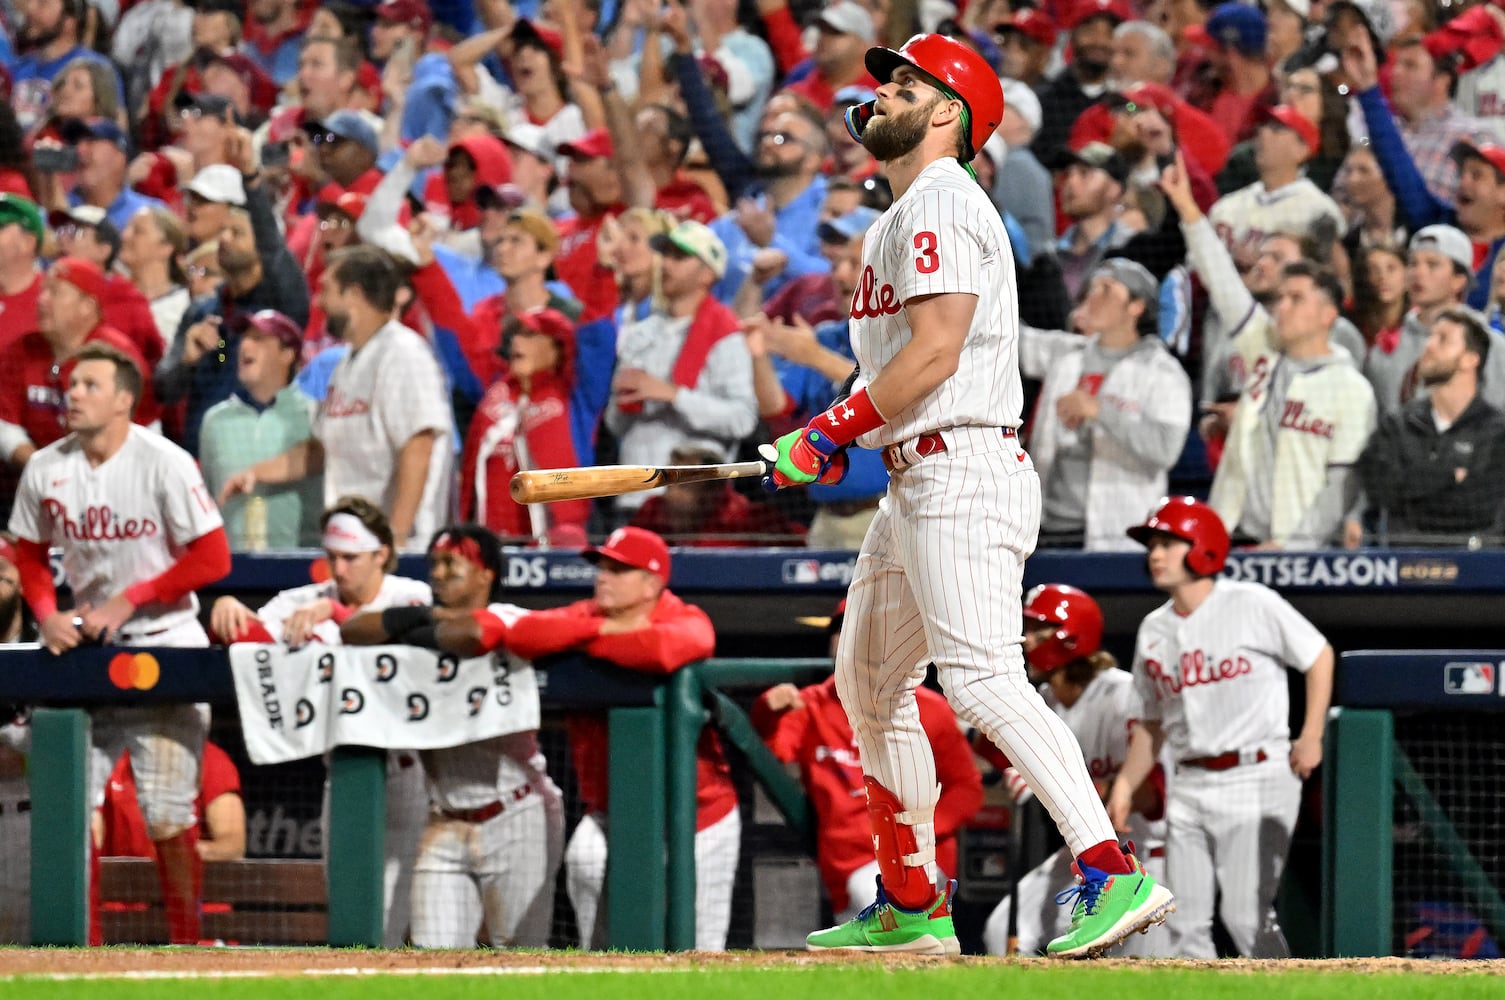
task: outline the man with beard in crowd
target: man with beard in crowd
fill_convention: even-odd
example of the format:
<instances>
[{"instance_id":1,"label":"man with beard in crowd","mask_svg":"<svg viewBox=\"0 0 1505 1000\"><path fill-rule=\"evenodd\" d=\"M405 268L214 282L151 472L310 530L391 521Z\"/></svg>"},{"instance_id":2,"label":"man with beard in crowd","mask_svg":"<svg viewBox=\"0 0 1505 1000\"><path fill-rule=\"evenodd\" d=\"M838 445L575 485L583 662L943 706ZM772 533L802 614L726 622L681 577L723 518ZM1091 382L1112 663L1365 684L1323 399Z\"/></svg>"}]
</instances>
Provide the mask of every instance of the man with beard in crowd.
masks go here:
<instances>
[{"instance_id":1,"label":"man with beard in crowd","mask_svg":"<svg viewBox=\"0 0 1505 1000\"><path fill-rule=\"evenodd\" d=\"M1113 48L1113 32L1118 25L1134 19L1126 0L1078 0L1063 20L1070 31L1071 62L1039 90L1044 120L1031 145L1042 161L1066 143L1070 128L1079 115L1099 99L1105 91Z\"/></svg>"}]
</instances>

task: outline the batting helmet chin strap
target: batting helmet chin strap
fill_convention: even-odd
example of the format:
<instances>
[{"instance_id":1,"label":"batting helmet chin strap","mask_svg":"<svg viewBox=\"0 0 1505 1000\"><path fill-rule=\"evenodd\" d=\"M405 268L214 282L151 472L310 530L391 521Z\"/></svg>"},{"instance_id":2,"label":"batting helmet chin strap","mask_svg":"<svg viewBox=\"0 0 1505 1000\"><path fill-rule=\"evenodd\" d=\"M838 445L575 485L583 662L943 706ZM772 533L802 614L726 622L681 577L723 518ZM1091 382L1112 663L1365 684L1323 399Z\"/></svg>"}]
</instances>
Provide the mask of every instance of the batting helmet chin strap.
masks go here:
<instances>
[{"instance_id":1,"label":"batting helmet chin strap","mask_svg":"<svg viewBox=\"0 0 1505 1000\"><path fill-rule=\"evenodd\" d=\"M850 136L861 144L864 131L874 116L877 99L848 107L844 114L844 122ZM970 149L971 113L967 102L943 83L927 76L927 80L947 99L959 102L963 106L959 122L964 141L975 156L976 151ZM976 181L977 176L970 160L958 158L960 165Z\"/></svg>"}]
</instances>

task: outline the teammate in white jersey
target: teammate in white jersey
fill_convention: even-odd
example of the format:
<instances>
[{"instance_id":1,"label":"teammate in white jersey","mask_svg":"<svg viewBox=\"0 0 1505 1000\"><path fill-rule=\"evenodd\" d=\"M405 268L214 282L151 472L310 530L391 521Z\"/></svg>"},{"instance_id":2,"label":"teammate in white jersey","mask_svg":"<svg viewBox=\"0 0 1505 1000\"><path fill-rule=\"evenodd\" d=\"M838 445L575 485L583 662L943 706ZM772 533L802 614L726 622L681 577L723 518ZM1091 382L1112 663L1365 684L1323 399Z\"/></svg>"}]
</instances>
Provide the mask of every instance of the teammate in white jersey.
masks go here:
<instances>
[{"instance_id":1,"label":"teammate in white jersey","mask_svg":"<svg viewBox=\"0 0 1505 1000\"><path fill-rule=\"evenodd\" d=\"M57 655L88 641L134 646L206 647L209 640L197 620L198 604L194 591L223 577L230 570L230 555L221 517L191 456L161 436L132 425L131 416L142 389L142 373L126 355L107 345L89 344L78 352L67 395L68 436L36 453L25 468L9 524L17 542L24 596L40 623L43 645ZM90 807L100 806L108 777L122 750L130 750L137 781L140 807L156 851L171 942L194 944L199 940L198 899L203 865L196 850L199 767L209 719L208 705L172 704L94 709L91 715ZM64 574L74 593L75 610L59 611L48 558L51 545L62 549Z\"/></svg>"},{"instance_id":2,"label":"teammate in white jersey","mask_svg":"<svg viewBox=\"0 0 1505 1000\"><path fill-rule=\"evenodd\" d=\"M1173 897L1120 848L1071 731L1045 704L1025 674L1020 596L1023 562L1036 545L1041 509L1039 479L1016 437L1023 396L1018 364L1018 302L1012 252L999 214L965 166L993 133L1004 109L997 75L973 49L941 35L917 35L898 51L872 47L865 65L880 83L875 100L848 111L849 129L883 165L896 200L866 234L862 274L850 308L852 342L860 370L852 394L765 449L775 486L838 479L844 466L839 449L854 442L882 451L891 473L889 489L862 545L848 599L848 617L837 654L837 686L859 744L882 883L877 901L851 922L809 936L809 947L956 954L959 950L950 914L951 890L934 886L934 807L938 798L933 756L920 724L914 690L931 661L957 714L1002 748L1055 818L1083 874L1069 931L1048 948L1064 958L1095 955L1169 912Z\"/></svg>"},{"instance_id":3,"label":"teammate in white jersey","mask_svg":"<svg viewBox=\"0 0 1505 1000\"><path fill-rule=\"evenodd\" d=\"M546 947L552 918L554 885L563 841L562 795L549 778L534 730L421 753L434 806L422 839L412 887L412 944L424 948L474 947L483 919L491 947ZM434 607L402 608L357 616L343 626L342 635L351 644L406 643L474 657L484 651L483 637L489 630L502 630L526 613L520 606L496 602L504 574L504 555L495 534L477 525L444 527L431 541L428 552ZM510 654L501 647L494 651L498 673L505 678Z\"/></svg>"},{"instance_id":4,"label":"teammate in white jersey","mask_svg":"<svg viewBox=\"0 0 1505 1000\"><path fill-rule=\"evenodd\" d=\"M427 605L433 600L428 583L395 575L397 559L392 530L385 515L371 501L357 495L339 498L321 515L322 543L330 570L330 579L282 591L255 612L230 594L217 599L211 611L211 630L222 642L284 642L292 647L315 641L340 644L340 625L359 611L379 611L390 607ZM399 947L405 941L409 926L412 877L420 839L428 814L428 798L416 750L388 751L384 835L384 946ZM325 819L328 807L326 786Z\"/></svg>"},{"instance_id":5,"label":"teammate in white jersey","mask_svg":"<svg viewBox=\"0 0 1505 1000\"><path fill-rule=\"evenodd\" d=\"M1127 754L1128 736L1140 715L1131 677L1100 644L1105 620L1095 599L1078 588L1057 584L1034 587L1024 602L1026 660L1048 706L1067 723L1080 744L1096 789L1104 798ZM1065 913L1054 901L1055 888L1071 878L1072 855L1063 847L1017 881L1013 895L1017 896L1015 937L1018 954L1035 955L1062 929ZM1130 819L1130 835L1147 870L1160 879L1164 868L1163 775L1156 771L1158 779L1143 783ZM992 954L1008 953L1010 899L1006 896L990 915L983 933L984 947ZM1032 794L1010 765L1004 773L1017 805L1027 802ZM1124 944L1121 954L1148 955L1148 939L1135 935Z\"/></svg>"},{"instance_id":6,"label":"teammate in white jersey","mask_svg":"<svg viewBox=\"0 0 1505 1000\"><path fill-rule=\"evenodd\" d=\"M1219 579L1230 546L1227 530L1211 507L1190 497L1169 497L1129 535L1145 545L1151 581L1171 599L1146 617L1137 636L1133 675L1141 701L1141 723L1131 735L1128 758L1114 782L1108 804L1111 817L1123 829L1134 792L1151 771L1163 744L1175 763L1167 808L1167 876L1181 889L1181 910L1169 923L1173 953L1182 957L1215 958L1212 934L1213 901L1221 894L1218 913L1241 954L1249 958L1281 958L1289 955L1273 906L1298 811L1302 782L1321 761L1323 733L1332 687L1335 654L1320 632L1279 595L1260 584ZM1293 743L1289 728L1288 666L1305 673L1306 706L1303 727Z\"/></svg>"}]
</instances>

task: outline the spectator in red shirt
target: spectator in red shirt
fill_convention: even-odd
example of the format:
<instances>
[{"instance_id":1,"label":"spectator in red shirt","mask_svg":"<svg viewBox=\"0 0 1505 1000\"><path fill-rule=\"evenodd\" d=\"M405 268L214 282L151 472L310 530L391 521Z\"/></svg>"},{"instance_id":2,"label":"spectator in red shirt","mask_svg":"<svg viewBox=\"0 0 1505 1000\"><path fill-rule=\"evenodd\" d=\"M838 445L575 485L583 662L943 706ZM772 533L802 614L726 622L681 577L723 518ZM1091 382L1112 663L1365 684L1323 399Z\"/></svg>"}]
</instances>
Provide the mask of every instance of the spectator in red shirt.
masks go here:
<instances>
[{"instance_id":1,"label":"spectator in red shirt","mask_svg":"<svg viewBox=\"0 0 1505 1000\"><path fill-rule=\"evenodd\" d=\"M0 371L0 455L19 468L38 449L67 436L66 390L73 367L72 357L86 342L103 341L119 349L147 376L151 371L137 346L124 335L103 322L100 301L106 294L106 279L98 266L86 260L64 257L53 264L46 275L37 306L37 328L16 341ZM157 418L158 408L147 378L133 416L135 423L149 424Z\"/></svg>"},{"instance_id":2,"label":"spectator in red shirt","mask_svg":"<svg viewBox=\"0 0 1505 1000\"><path fill-rule=\"evenodd\" d=\"M782 68L795 78L785 89L802 97L823 113L831 109L837 91L850 85L876 89L878 84L864 66L864 54L877 41L877 33L870 10L854 0L840 0L823 8L810 25L819 32L815 48L808 61L802 61L804 53L796 34L793 46L774 41L773 48ZM769 24L771 37L775 36L774 15L764 15ZM787 8L781 7L786 22Z\"/></svg>"},{"instance_id":3,"label":"spectator in red shirt","mask_svg":"<svg viewBox=\"0 0 1505 1000\"><path fill-rule=\"evenodd\" d=\"M45 224L40 208L31 199L7 192L0 194L0 345L36 327L37 303L43 279L37 264L45 232Z\"/></svg>"},{"instance_id":4,"label":"spectator in red shirt","mask_svg":"<svg viewBox=\"0 0 1505 1000\"><path fill-rule=\"evenodd\" d=\"M816 814L817 865L838 923L849 920L875 899L878 874L858 746L837 693L834 675L821 683L802 688L786 683L768 689L753 707L752 722L779 760L798 764L802 781ZM958 874L958 832L983 804L982 780L966 738L945 698L926 687L915 689L921 725L932 744L941 793L935 809L937 866L943 879ZM828 631L833 658L845 611L845 599L837 607Z\"/></svg>"},{"instance_id":5,"label":"spectator in red shirt","mask_svg":"<svg viewBox=\"0 0 1505 1000\"><path fill-rule=\"evenodd\" d=\"M238 770L226 751L206 740L201 768L200 792L195 804L199 830L196 846L200 858L205 861L232 861L244 858L246 845L246 817ZM100 856L156 858L156 851L139 808L137 791L129 751L125 751L117 760L106 786L104 802L94 815L94 833Z\"/></svg>"},{"instance_id":6,"label":"spectator in red shirt","mask_svg":"<svg viewBox=\"0 0 1505 1000\"><path fill-rule=\"evenodd\" d=\"M1252 139L1260 120L1258 113L1261 108L1273 106L1279 101L1277 87L1266 59L1267 27L1259 8L1234 0L1216 7L1203 26L1188 28L1187 38L1206 48L1211 56L1213 71L1188 90L1187 101L1208 112L1232 144Z\"/></svg>"},{"instance_id":7,"label":"spectator in red shirt","mask_svg":"<svg viewBox=\"0 0 1505 1000\"><path fill-rule=\"evenodd\" d=\"M706 613L669 592L670 553L662 538L639 528L625 527L613 532L604 544L584 554L599 565L594 597L554 610L532 612L508 626L489 613L477 612L473 618L440 625L441 642L449 629L475 635L479 649L489 650L502 645L527 660L571 651L646 674L664 675L712 654L715 644L714 629ZM705 730L697 746L698 796L696 850L696 950L723 950L730 919L732 888L739 854L741 825L736 795L721 747L713 732ZM566 848L567 886L582 934L582 947L605 944L599 932L605 913L598 908L604 885L607 843L604 826L607 807L607 734L604 714L578 714L567 720L580 794L587 810Z\"/></svg>"},{"instance_id":8,"label":"spectator in red shirt","mask_svg":"<svg viewBox=\"0 0 1505 1000\"><path fill-rule=\"evenodd\" d=\"M62 255L87 260L99 267L105 279L105 292L100 303L104 323L126 335L136 346L149 365L154 367L164 354L164 338L158 329L149 304L142 292L127 276L113 270L121 245L121 233L107 218L103 209L88 205L79 205L67 210L56 210L48 215ZM166 211L148 207L142 211Z\"/></svg>"},{"instance_id":9,"label":"spectator in red shirt","mask_svg":"<svg viewBox=\"0 0 1505 1000\"><path fill-rule=\"evenodd\" d=\"M604 221L624 210L622 182L612 163L613 147L610 134L604 129L596 129L577 140L559 145L558 154L569 159L568 196L576 216L559 223L560 243L555 268L559 278L569 285L584 307L582 322L589 322L611 314L617 303L617 287L612 269L600 262L597 240Z\"/></svg>"},{"instance_id":10,"label":"spectator in red shirt","mask_svg":"<svg viewBox=\"0 0 1505 1000\"><path fill-rule=\"evenodd\" d=\"M654 532L677 544L698 547L728 547L802 544L806 528L786 518L770 504L754 502L725 480L702 483L670 485L662 495L649 497L630 521L633 526ZM670 452L670 465L713 465L723 461L720 447L690 441L677 446Z\"/></svg>"},{"instance_id":11,"label":"spectator in red shirt","mask_svg":"<svg viewBox=\"0 0 1505 1000\"><path fill-rule=\"evenodd\" d=\"M563 468L581 465L571 428L571 400L574 378L575 329L568 318L553 308L541 307L512 314L506 319L501 349L509 365L505 376L489 387L471 421L462 455L460 512L462 520L480 523L508 542L546 539L557 545L581 545L585 539L585 525L591 511L588 499L524 507L512 499L508 487L513 474L521 469Z\"/></svg>"}]
</instances>

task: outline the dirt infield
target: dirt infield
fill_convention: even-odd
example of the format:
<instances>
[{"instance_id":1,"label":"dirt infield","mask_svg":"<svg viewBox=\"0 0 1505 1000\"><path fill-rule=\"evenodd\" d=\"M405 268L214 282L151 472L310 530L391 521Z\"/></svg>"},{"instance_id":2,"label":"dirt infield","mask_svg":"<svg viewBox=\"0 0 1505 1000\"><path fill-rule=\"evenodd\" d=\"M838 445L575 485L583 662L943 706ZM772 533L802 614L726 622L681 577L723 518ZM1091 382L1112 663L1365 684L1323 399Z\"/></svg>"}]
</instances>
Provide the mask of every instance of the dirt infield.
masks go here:
<instances>
[{"instance_id":1,"label":"dirt infield","mask_svg":"<svg viewBox=\"0 0 1505 1000\"><path fill-rule=\"evenodd\" d=\"M0 949L0 977L27 975L193 974L284 975L348 974L359 971L390 972L448 969L651 971L683 971L712 968L796 968L817 965L881 965L888 968L932 967L943 964L1043 966L1060 964L1046 959L1009 959L972 957L950 960L889 956L771 952L648 954L549 952L430 952L351 949L101 948L97 949ZM1090 963L1098 968L1208 968L1232 974L1307 971L1442 975L1477 974L1505 976L1505 960L1470 962L1380 958L1374 959L1255 961L1238 960L1198 961L1107 959Z\"/></svg>"}]
</instances>

